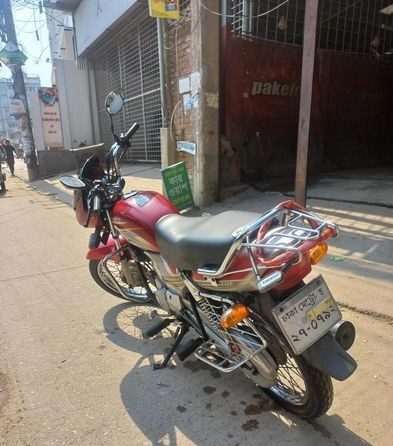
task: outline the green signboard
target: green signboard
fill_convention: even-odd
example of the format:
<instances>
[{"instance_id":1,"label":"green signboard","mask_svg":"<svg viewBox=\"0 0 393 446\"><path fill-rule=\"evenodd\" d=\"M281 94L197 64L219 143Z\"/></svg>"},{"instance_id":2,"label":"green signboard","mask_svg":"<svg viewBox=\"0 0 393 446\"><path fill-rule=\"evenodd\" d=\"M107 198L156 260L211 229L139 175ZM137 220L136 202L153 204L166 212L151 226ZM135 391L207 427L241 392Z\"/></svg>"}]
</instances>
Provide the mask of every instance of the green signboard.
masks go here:
<instances>
[{"instance_id":1,"label":"green signboard","mask_svg":"<svg viewBox=\"0 0 393 446\"><path fill-rule=\"evenodd\" d=\"M166 195L171 203L180 211L194 206L192 192L185 163L184 161L162 169L161 171L163 179Z\"/></svg>"}]
</instances>

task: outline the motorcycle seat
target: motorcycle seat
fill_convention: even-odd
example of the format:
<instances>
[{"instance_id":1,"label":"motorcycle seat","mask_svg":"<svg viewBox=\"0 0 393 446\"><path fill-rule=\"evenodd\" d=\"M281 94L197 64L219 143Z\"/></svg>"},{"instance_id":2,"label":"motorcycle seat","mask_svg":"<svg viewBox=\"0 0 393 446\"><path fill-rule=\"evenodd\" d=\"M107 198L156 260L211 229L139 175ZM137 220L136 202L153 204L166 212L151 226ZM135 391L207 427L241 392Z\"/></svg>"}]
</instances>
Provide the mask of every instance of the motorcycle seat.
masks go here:
<instances>
[{"instance_id":1,"label":"motorcycle seat","mask_svg":"<svg viewBox=\"0 0 393 446\"><path fill-rule=\"evenodd\" d=\"M162 255L168 263L182 270L195 271L201 267L217 268L221 265L235 238L232 234L239 228L249 224L260 218L261 214L250 212L226 211L218 215L202 217L194 217L171 214L162 217L155 226L156 241Z\"/></svg>"}]
</instances>

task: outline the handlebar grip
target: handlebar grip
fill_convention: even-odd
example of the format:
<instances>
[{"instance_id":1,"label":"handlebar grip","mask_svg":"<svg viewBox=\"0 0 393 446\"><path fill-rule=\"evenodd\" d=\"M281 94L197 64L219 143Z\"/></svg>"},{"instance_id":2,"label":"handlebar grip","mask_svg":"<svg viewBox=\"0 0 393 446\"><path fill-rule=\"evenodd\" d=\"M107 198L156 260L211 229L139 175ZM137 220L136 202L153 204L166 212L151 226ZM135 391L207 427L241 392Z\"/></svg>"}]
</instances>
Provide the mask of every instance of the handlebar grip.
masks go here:
<instances>
[{"instance_id":1,"label":"handlebar grip","mask_svg":"<svg viewBox=\"0 0 393 446\"><path fill-rule=\"evenodd\" d=\"M126 142L128 142L130 139L135 133L139 128L140 127L138 123L134 123L130 129L127 132L121 139L125 141Z\"/></svg>"}]
</instances>

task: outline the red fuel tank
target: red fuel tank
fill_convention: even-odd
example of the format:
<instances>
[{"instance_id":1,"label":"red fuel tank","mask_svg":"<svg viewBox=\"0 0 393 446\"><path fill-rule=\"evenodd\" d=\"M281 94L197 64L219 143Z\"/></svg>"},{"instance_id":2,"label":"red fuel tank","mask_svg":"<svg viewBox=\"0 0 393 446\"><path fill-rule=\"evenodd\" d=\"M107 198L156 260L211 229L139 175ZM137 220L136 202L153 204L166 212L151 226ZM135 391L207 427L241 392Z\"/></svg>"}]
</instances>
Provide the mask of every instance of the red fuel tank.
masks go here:
<instances>
[{"instance_id":1,"label":"red fuel tank","mask_svg":"<svg viewBox=\"0 0 393 446\"><path fill-rule=\"evenodd\" d=\"M155 239L154 228L157 221L163 216L169 214L179 214L179 212L164 196L156 192L150 191L136 191L123 195L123 198L116 203L112 211L112 221L115 226L128 242L144 250L159 252Z\"/></svg>"}]
</instances>

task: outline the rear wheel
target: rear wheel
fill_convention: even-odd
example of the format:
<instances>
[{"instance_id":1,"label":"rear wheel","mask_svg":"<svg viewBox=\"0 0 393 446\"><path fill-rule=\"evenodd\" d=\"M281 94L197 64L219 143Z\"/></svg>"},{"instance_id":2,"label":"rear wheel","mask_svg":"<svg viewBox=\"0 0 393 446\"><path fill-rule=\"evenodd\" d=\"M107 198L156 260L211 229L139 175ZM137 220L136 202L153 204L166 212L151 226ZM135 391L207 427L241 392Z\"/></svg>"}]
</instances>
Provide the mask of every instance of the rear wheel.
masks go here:
<instances>
[{"instance_id":1,"label":"rear wheel","mask_svg":"<svg viewBox=\"0 0 393 446\"><path fill-rule=\"evenodd\" d=\"M151 303L151 291L145 287L136 265L132 260L129 266L135 281L133 284L129 285L126 281L124 276L122 273L120 264L119 264L110 259L107 263L107 266L112 276L122 290L125 296L119 292L116 286L112 282L104 268L103 261L101 260L89 260L89 268L91 275L96 283L107 292L122 299L134 302L143 303ZM145 279L147 287L149 287L147 279ZM150 265L146 265L146 270Z\"/></svg>"},{"instance_id":2,"label":"rear wheel","mask_svg":"<svg viewBox=\"0 0 393 446\"><path fill-rule=\"evenodd\" d=\"M333 386L330 376L313 367L301 356L296 355L292 353L289 346L285 341L280 333L254 312L257 318L253 321L258 331L267 342L267 350L274 359L277 366L277 378L275 384L269 388L263 388L263 391L267 394L284 408L300 417L308 419L316 418L325 414L332 404L333 398Z\"/></svg>"},{"instance_id":3,"label":"rear wheel","mask_svg":"<svg viewBox=\"0 0 393 446\"><path fill-rule=\"evenodd\" d=\"M332 404L333 398L333 388L331 378L326 374L311 366L305 359L300 356L292 356L287 352L286 360L279 364L276 383L268 389L263 389L267 394L287 410L303 418L316 418L325 414Z\"/></svg>"}]
</instances>

